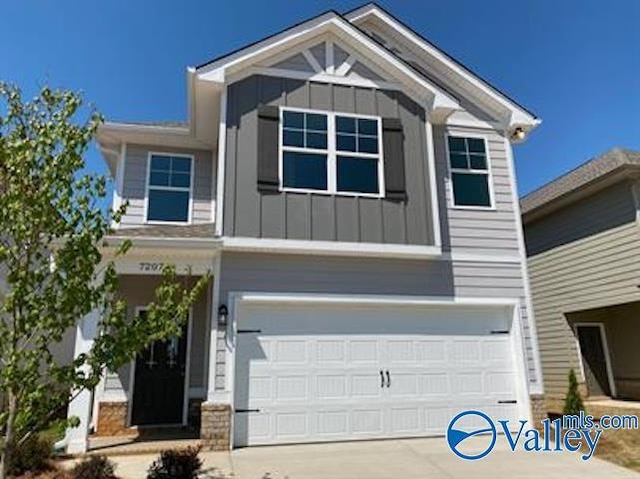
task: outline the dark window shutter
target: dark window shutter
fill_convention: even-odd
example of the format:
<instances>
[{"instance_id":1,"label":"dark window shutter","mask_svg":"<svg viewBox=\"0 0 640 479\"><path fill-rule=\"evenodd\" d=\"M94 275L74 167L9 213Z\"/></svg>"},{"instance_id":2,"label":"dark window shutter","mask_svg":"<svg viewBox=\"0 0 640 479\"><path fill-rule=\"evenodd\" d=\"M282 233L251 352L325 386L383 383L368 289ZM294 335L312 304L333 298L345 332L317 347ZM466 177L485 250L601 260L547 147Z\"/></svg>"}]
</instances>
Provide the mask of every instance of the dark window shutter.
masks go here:
<instances>
[{"instance_id":1,"label":"dark window shutter","mask_svg":"<svg viewBox=\"0 0 640 479\"><path fill-rule=\"evenodd\" d=\"M278 139L279 137L279 108L276 106L261 105L258 109L258 143L257 186L259 191L273 193L279 191Z\"/></svg>"},{"instance_id":2,"label":"dark window shutter","mask_svg":"<svg viewBox=\"0 0 640 479\"><path fill-rule=\"evenodd\" d=\"M384 164L384 170L386 198L392 201L407 201L405 170L404 145L404 136L402 124L400 120L396 118L382 118L383 142Z\"/></svg>"}]
</instances>

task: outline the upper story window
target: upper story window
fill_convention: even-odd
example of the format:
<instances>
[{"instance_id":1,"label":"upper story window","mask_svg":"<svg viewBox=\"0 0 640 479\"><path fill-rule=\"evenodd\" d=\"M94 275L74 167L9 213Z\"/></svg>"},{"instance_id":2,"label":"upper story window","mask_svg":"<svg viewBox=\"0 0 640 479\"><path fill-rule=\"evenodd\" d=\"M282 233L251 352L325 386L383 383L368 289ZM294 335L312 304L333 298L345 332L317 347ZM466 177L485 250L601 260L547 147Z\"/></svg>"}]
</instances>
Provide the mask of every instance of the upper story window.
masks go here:
<instances>
[{"instance_id":1,"label":"upper story window","mask_svg":"<svg viewBox=\"0 0 640 479\"><path fill-rule=\"evenodd\" d=\"M379 117L313 112L284 109L282 113L281 130L281 182L283 189L291 191L309 191L332 194L358 195L379 197L383 195L383 161L381 153L381 122Z\"/></svg>"},{"instance_id":2,"label":"upper story window","mask_svg":"<svg viewBox=\"0 0 640 479\"><path fill-rule=\"evenodd\" d=\"M191 156L171 154L154 154L150 154L148 175L147 221L156 222L189 222L190 218L191 188L192 184L193 159Z\"/></svg>"},{"instance_id":3,"label":"upper story window","mask_svg":"<svg viewBox=\"0 0 640 479\"><path fill-rule=\"evenodd\" d=\"M485 208L492 208L490 185L490 177L486 144L483 138L448 136L449 161L453 191L453 206Z\"/></svg>"}]
</instances>

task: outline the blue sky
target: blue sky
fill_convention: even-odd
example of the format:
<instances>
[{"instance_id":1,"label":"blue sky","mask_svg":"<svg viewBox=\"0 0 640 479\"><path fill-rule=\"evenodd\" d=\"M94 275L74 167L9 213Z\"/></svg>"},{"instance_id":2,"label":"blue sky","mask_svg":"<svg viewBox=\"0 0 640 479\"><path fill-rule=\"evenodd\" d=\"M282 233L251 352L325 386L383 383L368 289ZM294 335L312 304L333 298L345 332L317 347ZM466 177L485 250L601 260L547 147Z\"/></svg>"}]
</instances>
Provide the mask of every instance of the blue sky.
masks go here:
<instances>
[{"instance_id":1,"label":"blue sky","mask_svg":"<svg viewBox=\"0 0 640 479\"><path fill-rule=\"evenodd\" d=\"M640 150L640 0L542 0L518 2L511 0L402 0L380 0L380 4L438 46L543 118L543 123L526 142L515 150L520 193L525 193L615 145ZM185 67L198 64L331 8L344 12L363 3L359 1L225 0L178 1L160 0L61 1L23 0L3 2L0 24L0 79L18 84L30 96L42 84L82 90L86 96L107 118L115 120L183 120L186 116ZM106 169L94 148L89 155L89 168L103 173Z\"/></svg>"}]
</instances>

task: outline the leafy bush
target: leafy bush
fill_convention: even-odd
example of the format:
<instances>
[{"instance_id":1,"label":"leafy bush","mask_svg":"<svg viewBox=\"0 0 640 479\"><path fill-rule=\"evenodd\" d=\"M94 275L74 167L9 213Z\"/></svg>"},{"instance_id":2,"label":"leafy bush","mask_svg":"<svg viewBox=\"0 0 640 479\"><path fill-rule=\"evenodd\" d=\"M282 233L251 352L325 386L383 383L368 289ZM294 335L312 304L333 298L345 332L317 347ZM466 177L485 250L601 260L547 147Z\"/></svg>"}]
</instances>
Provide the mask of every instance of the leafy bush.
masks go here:
<instances>
[{"instance_id":1,"label":"leafy bush","mask_svg":"<svg viewBox=\"0 0 640 479\"><path fill-rule=\"evenodd\" d=\"M10 476L19 476L28 472L37 473L47 471L51 469L50 461L52 454L52 445L50 441L42 438L34 434L26 439L23 443L13 448L13 452L8 463L8 471Z\"/></svg>"},{"instance_id":2,"label":"leafy bush","mask_svg":"<svg viewBox=\"0 0 640 479\"><path fill-rule=\"evenodd\" d=\"M174 449L162 451L159 458L151 465L148 471L147 479L196 479L199 471L202 465L202 461L198 456L202 447L190 447L183 449Z\"/></svg>"},{"instance_id":3,"label":"leafy bush","mask_svg":"<svg viewBox=\"0 0 640 479\"><path fill-rule=\"evenodd\" d=\"M73 478L76 479L118 479L114 472L115 472L115 464L105 456L101 456L92 456L75 465L72 470Z\"/></svg>"},{"instance_id":4,"label":"leafy bush","mask_svg":"<svg viewBox=\"0 0 640 479\"><path fill-rule=\"evenodd\" d=\"M580 411L584 411L584 405L578 387L576 375L573 369L570 369L568 377L569 384L563 410L563 415L579 415Z\"/></svg>"}]
</instances>

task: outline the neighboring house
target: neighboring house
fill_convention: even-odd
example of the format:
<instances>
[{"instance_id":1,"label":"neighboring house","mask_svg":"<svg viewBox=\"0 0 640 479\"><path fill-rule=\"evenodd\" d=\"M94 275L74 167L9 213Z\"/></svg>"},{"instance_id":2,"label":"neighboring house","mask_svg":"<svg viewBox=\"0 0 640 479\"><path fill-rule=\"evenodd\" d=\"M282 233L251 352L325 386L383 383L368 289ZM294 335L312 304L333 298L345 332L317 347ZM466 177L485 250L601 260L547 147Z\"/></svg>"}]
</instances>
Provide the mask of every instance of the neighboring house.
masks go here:
<instances>
[{"instance_id":1,"label":"neighboring house","mask_svg":"<svg viewBox=\"0 0 640 479\"><path fill-rule=\"evenodd\" d=\"M640 351L637 344L638 332L636 321L640 312L640 182L640 153L616 148L584 164L524 197L521 202L534 309L538 331L545 391L549 404L556 407L566 393L568 372L573 367L582 385L582 392L591 396L604 396L639 400L640 396Z\"/></svg>"},{"instance_id":2,"label":"neighboring house","mask_svg":"<svg viewBox=\"0 0 640 479\"><path fill-rule=\"evenodd\" d=\"M528 288L511 142L523 140L540 120L380 8L370 4L345 14L329 11L251 45L187 71L189 116L187 124L146 124L106 122L97 138L115 180L114 207L128 200L130 208L109 243L132 239L135 247L118 263L121 296L128 301L130 314L144 313L165 262L196 276L211 270L214 280L194 307L183 337L155 345L118 373L109 373L95 395L94 408L87 393L71 404L69 413L81 417L84 426L68 433L70 452L84 449L89 420L99 434L131 434L131 426L184 425L195 427L209 444L218 449L248 445L439 435L458 411L477 408L502 419L528 418L541 399L542 383ZM97 316L89 316L76 337L76 354L91 346Z\"/></svg>"}]
</instances>

